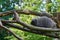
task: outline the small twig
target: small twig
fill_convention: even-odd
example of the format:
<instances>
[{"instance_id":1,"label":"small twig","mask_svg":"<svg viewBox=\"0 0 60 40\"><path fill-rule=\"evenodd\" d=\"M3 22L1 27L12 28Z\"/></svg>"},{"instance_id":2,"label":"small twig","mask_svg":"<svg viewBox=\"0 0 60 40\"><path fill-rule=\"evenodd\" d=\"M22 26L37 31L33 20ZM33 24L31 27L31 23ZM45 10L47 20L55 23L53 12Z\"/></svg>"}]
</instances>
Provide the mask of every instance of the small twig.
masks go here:
<instances>
[{"instance_id":1,"label":"small twig","mask_svg":"<svg viewBox=\"0 0 60 40\"><path fill-rule=\"evenodd\" d=\"M9 20L1 20L2 22L11 23L16 23L16 20L11 20L13 21Z\"/></svg>"}]
</instances>

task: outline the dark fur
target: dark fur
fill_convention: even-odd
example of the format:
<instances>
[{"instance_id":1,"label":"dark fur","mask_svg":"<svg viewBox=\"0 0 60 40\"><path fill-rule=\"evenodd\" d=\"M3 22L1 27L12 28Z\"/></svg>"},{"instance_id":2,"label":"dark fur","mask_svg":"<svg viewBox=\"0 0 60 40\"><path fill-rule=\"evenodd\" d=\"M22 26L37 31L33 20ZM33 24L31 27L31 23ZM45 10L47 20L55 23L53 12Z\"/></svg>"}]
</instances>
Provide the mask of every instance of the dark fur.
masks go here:
<instances>
[{"instance_id":1,"label":"dark fur","mask_svg":"<svg viewBox=\"0 0 60 40\"><path fill-rule=\"evenodd\" d=\"M45 16L41 16L43 17L38 17L32 20L31 23L32 25L41 27L50 28L56 28L56 24L52 19Z\"/></svg>"},{"instance_id":2,"label":"dark fur","mask_svg":"<svg viewBox=\"0 0 60 40\"><path fill-rule=\"evenodd\" d=\"M48 28L57 28L56 23L50 18L46 16L40 16L42 17L38 17L34 19L32 19L31 24L35 26ZM46 33L48 32L39 31L41 32L37 31L38 32L44 34L48 34L57 35L59 33L54 32Z\"/></svg>"}]
</instances>

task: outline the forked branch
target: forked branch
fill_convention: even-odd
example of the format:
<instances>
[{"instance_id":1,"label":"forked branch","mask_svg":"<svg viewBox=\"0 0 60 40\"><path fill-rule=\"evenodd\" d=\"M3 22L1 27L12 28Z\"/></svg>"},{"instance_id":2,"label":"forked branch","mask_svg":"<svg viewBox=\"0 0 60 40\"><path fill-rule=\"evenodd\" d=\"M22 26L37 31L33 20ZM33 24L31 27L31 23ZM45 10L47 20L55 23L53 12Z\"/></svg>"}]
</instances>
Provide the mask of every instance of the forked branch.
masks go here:
<instances>
[{"instance_id":1,"label":"forked branch","mask_svg":"<svg viewBox=\"0 0 60 40\"><path fill-rule=\"evenodd\" d=\"M8 28L2 25L2 22L0 20L0 27L5 29L11 33L13 33L11 34L19 40L22 40L22 38L17 35Z\"/></svg>"},{"instance_id":2,"label":"forked branch","mask_svg":"<svg viewBox=\"0 0 60 40\"><path fill-rule=\"evenodd\" d=\"M39 12L31 11L30 10L11 10L12 11L0 12L0 17L2 17L2 16L6 16L11 14L14 14L14 20L11 21L11 20L2 20L0 21L0 25L1 27L9 31L10 32L19 40L21 40L21 38L17 36L14 32L12 32L11 30L7 28L7 27L2 25L2 23L6 25L7 24L9 26L14 28L16 28L20 30L27 31L27 32L36 33L36 34L41 34L41 33L38 33L36 30L38 30L40 32L40 31L46 31L46 32L60 32L60 29L44 28L43 27L36 27L37 26L29 25L29 24L27 24L20 20L19 20L19 15L18 14L26 14L26 15L30 15L31 14L31 15L36 15L36 16L44 16L45 14L43 14ZM60 38L60 36L52 35L52 34L42 34L42 35L45 35L50 37L54 37L54 38ZM23 27L15 25L11 23L17 23L23 26ZM52 15L49 14L47 13L46 16L48 16L52 18ZM23 28L25 25L26 29L25 28ZM34 31L31 31L31 30L34 30ZM1 22L3 22L1 23Z\"/></svg>"}]
</instances>

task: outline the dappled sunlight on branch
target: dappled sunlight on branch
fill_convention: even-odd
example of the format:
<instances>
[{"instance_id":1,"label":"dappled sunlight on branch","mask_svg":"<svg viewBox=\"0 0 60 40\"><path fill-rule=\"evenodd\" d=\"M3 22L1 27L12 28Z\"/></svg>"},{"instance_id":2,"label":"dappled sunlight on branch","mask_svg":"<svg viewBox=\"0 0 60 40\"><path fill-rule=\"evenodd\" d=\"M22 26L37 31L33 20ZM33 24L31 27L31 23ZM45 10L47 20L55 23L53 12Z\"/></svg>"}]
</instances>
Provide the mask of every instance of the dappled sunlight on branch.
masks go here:
<instances>
[{"instance_id":1,"label":"dappled sunlight on branch","mask_svg":"<svg viewBox=\"0 0 60 40\"><path fill-rule=\"evenodd\" d=\"M47 14L41 14L43 13L33 11L27 10L10 10L12 11L0 12L0 17L10 15L10 14L14 15L13 20L6 20L0 19L0 26L8 31L12 33L12 35L13 35L19 40L21 40L21 38L19 37L13 32L8 28L4 25L7 25L14 28L25 31L37 34L49 36L49 37L60 38L60 36L55 35L51 34L46 34L42 33L44 34L39 33L41 31L48 32L46 33L51 32L60 32L60 29L56 28L55 29L49 28L39 27L27 24L20 20L19 19L19 15L17 14L23 14L30 15L43 16L49 16L50 18L54 17L50 14L46 13ZM23 26L19 26L12 23L17 23L21 25ZM38 30L39 32L37 32ZM24 29L24 27L25 27L25 28ZM32 31L31 32L31 30L32 30Z\"/></svg>"}]
</instances>

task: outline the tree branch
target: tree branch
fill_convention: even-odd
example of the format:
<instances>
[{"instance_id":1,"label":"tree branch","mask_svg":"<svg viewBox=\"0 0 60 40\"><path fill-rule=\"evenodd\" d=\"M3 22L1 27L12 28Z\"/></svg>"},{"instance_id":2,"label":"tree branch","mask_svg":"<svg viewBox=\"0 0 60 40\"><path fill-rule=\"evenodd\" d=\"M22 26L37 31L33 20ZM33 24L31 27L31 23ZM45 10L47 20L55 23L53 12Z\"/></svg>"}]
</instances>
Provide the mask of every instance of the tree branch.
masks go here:
<instances>
[{"instance_id":1,"label":"tree branch","mask_svg":"<svg viewBox=\"0 0 60 40\"><path fill-rule=\"evenodd\" d=\"M60 29L55 28L57 29L49 28L39 27L27 24L20 20L21 21L17 21L17 23L22 25L28 28L41 31L52 32L60 32Z\"/></svg>"},{"instance_id":2,"label":"tree branch","mask_svg":"<svg viewBox=\"0 0 60 40\"><path fill-rule=\"evenodd\" d=\"M49 17L52 17L52 15L48 13L44 14L42 12L38 12L29 10L15 10L18 14L22 14L31 15L43 16L45 15ZM0 13L0 17L9 15L14 13L14 10L9 10L11 11L1 12Z\"/></svg>"},{"instance_id":3,"label":"tree branch","mask_svg":"<svg viewBox=\"0 0 60 40\"><path fill-rule=\"evenodd\" d=\"M41 31L52 32L60 32L60 29L56 29L58 28L54 29L50 28L39 27L27 24L20 20L21 21L11 20L13 21L5 20L1 20L4 24L4 22L9 23L17 23L22 25L28 28Z\"/></svg>"},{"instance_id":4,"label":"tree branch","mask_svg":"<svg viewBox=\"0 0 60 40\"><path fill-rule=\"evenodd\" d=\"M1 20L2 22L11 23L16 23L16 20L11 20L13 21L9 20Z\"/></svg>"},{"instance_id":5,"label":"tree branch","mask_svg":"<svg viewBox=\"0 0 60 40\"><path fill-rule=\"evenodd\" d=\"M14 16L13 20L18 20L16 21L20 20L19 17L18 13L15 11L14 12Z\"/></svg>"},{"instance_id":6,"label":"tree branch","mask_svg":"<svg viewBox=\"0 0 60 40\"><path fill-rule=\"evenodd\" d=\"M11 21L7 20L1 20L0 22L0 26L5 29L12 33L17 39L22 40L20 38L9 29L6 27L2 25L1 21L4 23L8 24L10 26L18 29L21 30L34 33L38 34L42 34L37 32L38 31L42 32L40 31L53 32L60 32L60 29L56 29L48 28L38 27L24 23L23 21L19 20L19 18L18 14L23 14L30 15L31 13L31 15L44 16L44 15L49 17L52 18L52 15L51 15L47 13L45 14L38 12L27 10L9 10L11 11L1 12L0 13L0 17L9 15L14 13L14 18L16 19ZM60 37L55 35L49 34L44 34L44 33L41 35L45 35L51 37L60 38ZM16 23L21 24L21 25L26 27L27 29L24 28L13 24L11 23ZM9 24L10 23L12 24ZM32 30L34 31L31 31Z\"/></svg>"},{"instance_id":7,"label":"tree branch","mask_svg":"<svg viewBox=\"0 0 60 40\"><path fill-rule=\"evenodd\" d=\"M25 28L24 30L23 26L19 26L11 23L4 23L11 27L16 28L20 30L26 31L32 33L39 34L40 35L44 35L50 37L56 38L60 38L60 36L57 36L50 33L51 34L43 34L45 33L41 34L40 32L42 31L37 32L36 30L32 31L30 30L32 29L27 29ZM48 33L47 31L46 33Z\"/></svg>"},{"instance_id":8,"label":"tree branch","mask_svg":"<svg viewBox=\"0 0 60 40\"><path fill-rule=\"evenodd\" d=\"M0 27L5 29L11 33L13 33L11 34L19 40L22 40L22 38L17 35L8 28L2 25L1 20L0 22Z\"/></svg>"}]
</instances>

